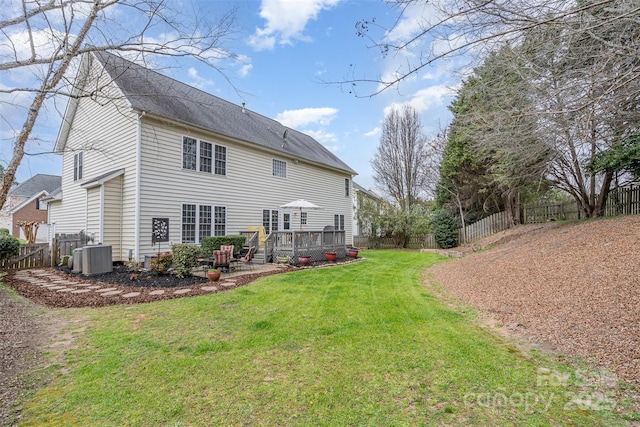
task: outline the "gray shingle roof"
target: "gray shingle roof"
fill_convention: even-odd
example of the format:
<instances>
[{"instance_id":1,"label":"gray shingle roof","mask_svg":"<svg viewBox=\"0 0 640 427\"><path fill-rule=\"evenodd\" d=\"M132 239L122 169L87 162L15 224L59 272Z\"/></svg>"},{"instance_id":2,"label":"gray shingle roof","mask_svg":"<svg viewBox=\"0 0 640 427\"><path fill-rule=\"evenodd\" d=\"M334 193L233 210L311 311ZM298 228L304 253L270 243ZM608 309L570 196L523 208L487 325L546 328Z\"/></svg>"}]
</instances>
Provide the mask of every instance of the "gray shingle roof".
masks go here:
<instances>
[{"instance_id":1,"label":"gray shingle roof","mask_svg":"<svg viewBox=\"0 0 640 427\"><path fill-rule=\"evenodd\" d=\"M11 189L9 193L11 195L29 198L38 193L44 190L48 193L50 193L61 186L61 176L42 174L37 174L20 184Z\"/></svg>"},{"instance_id":2,"label":"gray shingle roof","mask_svg":"<svg viewBox=\"0 0 640 427\"><path fill-rule=\"evenodd\" d=\"M283 156L305 159L353 174L357 174L350 167L313 138L303 133L287 127L276 121L168 77L107 52L96 52L95 55L135 109L157 116L195 126L202 129L237 139L281 152Z\"/></svg>"}]
</instances>

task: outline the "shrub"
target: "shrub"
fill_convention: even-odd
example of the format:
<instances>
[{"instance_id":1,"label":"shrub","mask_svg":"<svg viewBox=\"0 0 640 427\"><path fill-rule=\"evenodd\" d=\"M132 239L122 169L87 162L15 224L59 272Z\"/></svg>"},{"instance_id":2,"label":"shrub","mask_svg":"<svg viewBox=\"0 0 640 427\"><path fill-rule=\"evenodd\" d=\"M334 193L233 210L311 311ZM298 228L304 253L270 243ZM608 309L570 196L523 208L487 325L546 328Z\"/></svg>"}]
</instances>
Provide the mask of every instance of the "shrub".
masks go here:
<instances>
[{"instance_id":1,"label":"shrub","mask_svg":"<svg viewBox=\"0 0 640 427\"><path fill-rule=\"evenodd\" d=\"M224 236L219 236L203 237L200 241L203 256L208 257L213 256L213 251L220 249L221 245L234 245L234 255L238 254L245 243L246 239L244 235L228 235Z\"/></svg>"},{"instance_id":2,"label":"shrub","mask_svg":"<svg viewBox=\"0 0 640 427\"><path fill-rule=\"evenodd\" d=\"M18 239L8 234L4 234L0 233L0 261L5 262L18 255L19 254L20 242Z\"/></svg>"},{"instance_id":3,"label":"shrub","mask_svg":"<svg viewBox=\"0 0 640 427\"><path fill-rule=\"evenodd\" d=\"M185 243L186 244L176 244L172 246L174 268L177 277L182 278L187 277L191 275L191 271L197 264L197 260L200 256L202 250L197 245Z\"/></svg>"},{"instance_id":4,"label":"shrub","mask_svg":"<svg viewBox=\"0 0 640 427\"><path fill-rule=\"evenodd\" d=\"M9 235L10 233L9 229L5 228L0 228L0 235Z\"/></svg>"},{"instance_id":5,"label":"shrub","mask_svg":"<svg viewBox=\"0 0 640 427\"><path fill-rule=\"evenodd\" d=\"M456 218L447 211L443 209L439 209L433 212L431 222L432 220L434 238L440 247L444 249L451 248L457 245L458 233L459 226Z\"/></svg>"},{"instance_id":6,"label":"shrub","mask_svg":"<svg viewBox=\"0 0 640 427\"><path fill-rule=\"evenodd\" d=\"M167 274L173 262L173 256L171 252L165 252L158 255L158 257L153 259L150 267L152 271L158 274Z\"/></svg>"}]
</instances>

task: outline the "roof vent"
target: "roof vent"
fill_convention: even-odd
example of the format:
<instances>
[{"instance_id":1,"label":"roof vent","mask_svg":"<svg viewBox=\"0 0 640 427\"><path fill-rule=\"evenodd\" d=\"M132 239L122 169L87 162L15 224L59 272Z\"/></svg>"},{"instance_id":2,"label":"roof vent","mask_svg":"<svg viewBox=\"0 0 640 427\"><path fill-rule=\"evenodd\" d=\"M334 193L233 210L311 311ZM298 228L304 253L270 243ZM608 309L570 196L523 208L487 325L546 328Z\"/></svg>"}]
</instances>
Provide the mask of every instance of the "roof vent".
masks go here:
<instances>
[{"instance_id":1,"label":"roof vent","mask_svg":"<svg viewBox=\"0 0 640 427\"><path fill-rule=\"evenodd\" d=\"M244 113L246 112L245 107L245 102L242 102L242 112Z\"/></svg>"}]
</instances>

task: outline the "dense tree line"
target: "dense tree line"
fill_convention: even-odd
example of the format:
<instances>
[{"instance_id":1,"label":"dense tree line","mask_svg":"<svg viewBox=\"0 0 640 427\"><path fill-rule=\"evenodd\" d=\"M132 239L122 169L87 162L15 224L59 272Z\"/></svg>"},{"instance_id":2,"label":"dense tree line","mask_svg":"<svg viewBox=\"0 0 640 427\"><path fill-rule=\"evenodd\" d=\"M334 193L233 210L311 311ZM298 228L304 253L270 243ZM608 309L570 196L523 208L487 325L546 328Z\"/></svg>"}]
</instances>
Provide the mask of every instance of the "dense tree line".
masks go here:
<instances>
[{"instance_id":1,"label":"dense tree line","mask_svg":"<svg viewBox=\"0 0 640 427\"><path fill-rule=\"evenodd\" d=\"M621 185L634 176L640 121L640 60L636 52L640 44L640 15L638 3L620 1L589 8L537 26L525 32L521 39L507 43L487 56L463 84L451 106L454 118L450 127L441 167L439 203L454 204L453 192L459 192L467 210L476 214L506 209L517 224L518 203L524 194L533 194L550 186L563 190L579 203L586 218L601 216L611 185ZM575 6L579 8L590 2L581 2Z\"/></svg>"},{"instance_id":2,"label":"dense tree line","mask_svg":"<svg viewBox=\"0 0 640 427\"><path fill-rule=\"evenodd\" d=\"M479 3L472 0L436 1L428 3L434 13L419 26L419 31L394 44L384 41L375 42L384 52L406 53L417 61L408 63L389 80L353 80L345 83L375 82L378 88L395 87L430 64L462 54L475 58L478 64L463 82L449 108L454 117L446 131L431 141L416 143L432 160L423 162L423 180L414 179L410 182L418 187L405 194L406 199L393 198L402 211L406 208L402 201L411 201L412 194L425 194L434 189L437 205L459 216L461 223L471 222L495 212L506 210L514 224L519 223L520 203L564 194L577 202L586 218L601 216L611 188L640 179L640 3L636 0L578 0L573 3L545 0L532 3L516 0L493 0ZM397 1L401 13L398 26L411 8L422 1ZM359 33L376 41L369 32L372 22L364 21L359 24ZM437 179L433 180L433 158L439 161ZM384 189L388 187L385 180L380 180Z\"/></svg>"}]
</instances>

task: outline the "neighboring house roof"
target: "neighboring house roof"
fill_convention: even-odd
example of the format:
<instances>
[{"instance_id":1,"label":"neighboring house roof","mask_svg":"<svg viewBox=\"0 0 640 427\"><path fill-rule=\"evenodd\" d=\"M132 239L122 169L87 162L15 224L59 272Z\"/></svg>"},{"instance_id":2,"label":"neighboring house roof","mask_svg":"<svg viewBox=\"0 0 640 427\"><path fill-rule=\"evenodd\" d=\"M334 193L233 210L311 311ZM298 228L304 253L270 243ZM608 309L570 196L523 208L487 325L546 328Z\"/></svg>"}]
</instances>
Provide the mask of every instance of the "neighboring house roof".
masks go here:
<instances>
[{"instance_id":1,"label":"neighboring house roof","mask_svg":"<svg viewBox=\"0 0 640 427\"><path fill-rule=\"evenodd\" d=\"M12 188L9 192L9 195L21 197L30 198L37 193L41 193L43 191L50 193L61 186L61 176L42 174L37 174L20 184Z\"/></svg>"},{"instance_id":2,"label":"neighboring house roof","mask_svg":"<svg viewBox=\"0 0 640 427\"><path fill-rule=\"evenodd\" d=\"M58 187L40 200L48 203L50 202L63 200L62 199L62 187Z\"/></svg>"},{"instance_id":3,"label":"neighboring house roof","mask_svg":"<svg viewBox=\"0 0 640 427\"><path fill-rule=\"evenodd\" d=\"M222 99L107 52L100 51L93 54L109 74L134 109L155 116L193 126L204 130L240 140L280 152L285 156L303 159L356 175L357 173L325 147L310 136L285 126L274 120Z\"/></svg>"},{"instance_id":4,"label":"neighboring house roof","mask_svg":"<svg viewBox=\"0 0 640 427\"><path fill-rule=\"evenodd\" d=\"M382 197L378 195L371 190L368 190L363 187L355 182L354 180L352 183L354 188L358 191L359 191L365 194L369 197L376 200L382 200Z\"/></svg>"}]
</instances>

